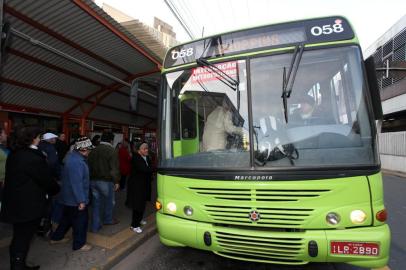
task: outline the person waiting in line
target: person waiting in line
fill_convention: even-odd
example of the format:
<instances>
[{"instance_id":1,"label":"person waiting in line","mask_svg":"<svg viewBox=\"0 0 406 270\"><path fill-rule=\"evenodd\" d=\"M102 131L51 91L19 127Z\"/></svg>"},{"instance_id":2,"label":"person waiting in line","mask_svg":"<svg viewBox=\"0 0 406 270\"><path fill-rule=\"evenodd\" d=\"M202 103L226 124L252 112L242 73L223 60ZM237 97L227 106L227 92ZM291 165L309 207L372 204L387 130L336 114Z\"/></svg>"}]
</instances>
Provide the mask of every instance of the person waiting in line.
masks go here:
<instances>
[{"instance_id":1,"label":"person waiting in line","mask_svg":"<svg viewBox=\"0 0 406 270\"><path fill-rule=\"evenodd\" d=\"M227 136L233 134L243 135L243 131L242 127L238 127L233 124L232 120L232 116L229 104L223 98L222 106L218 106L208 115L207 120L204 127L202 145L203 151L224 150L227 144Z\"/></svg>"},{"instance_id":2,"label":"person waiting in line","mask_svg":"<svg viewBox=\"0 0 406 270\"><path fill-rule=\"evenodd\" d=\"M9 153L9 149L7 147L7 135L3 126L3 124L0 124L0 207L1 209L2 193L4 183L5 173L6 163L7 157Z\"/></svg>"},{"instance_id":3,"label":"person waiting in line","mask_svg":"<svg viewBox=\"0 0 406 270\"><path fill-rule=\"evenodd\" d=\"M114 134L111 132L103 132L100 144L89 154L88 162L90 171L92 202L92 221L91 232L97 232L101 229L102 225L113 225L119 223L119 221L113 218L113 210L115 202L114 190L115 191L119 190L120 173L117 153L112 145L114 138ZM101 213L103 208L104 213Z\"/></svg>"},{"instance_id":4,"label":"person waiting in line","mask_svg":"<svg viewBox=\"0 0 406 270\"><path fill-rule=\"evenodd\" d=\"M99 136L101 135L94 135L91 141L92 141L92 143L96 148L100 143L101 137Z\"/></svg>"},{"instance_id":5,"label":"person waiting in line","mask_svg":"<svg viewBox=\"0 0 406 270\"><path fill-rule=\"evenodd\" d=\"M4 196L0 216L0 220L9 223L13 224L13 235L9 250L11 269L39 269L39 266L30 267L26 265L26 257L28 253L31 240L37 230L44 212L47 205L47 196L54 195L59 192L59 186L50 172L45 156L38 148L41 131L38 127L23 127L16 131L16 139L14 147L7 160L4 190Z\"/></svg>"},{"instance_id":6,"label":"person waiting in line","mask_svg":"<svg viewBox=\"0 0 406 270\"><path fill-rule=\"evenodd\" d=\"M45 155L52 174L55 179L59 179L60 171L61 167L59 162L58 153L55 146L58 136L52 133L47 133L43 134L42 139L38 147Z\"/></svg>"},{"instance_id":7,"label":"person waiting in line","mask_svg":"<svg viewBox=\"0 0 406 270\"><path fill-rule=\"evenodd\" d=\"M44 154L46 156L49 168L50 168L52 175L57 182L61 181L60 180L61 165L56 147L56 144L58 136L49 132L42 135L42 139L38 147ZM38 233L41 235L46 235L50 229L55 229L61 218L63 206L59 204L56 198L51 198L50 205L49 209L45 215L41 223Z\"/></svg>"},{"instance_id":8,"label":"person waiting in line","mask_svg":"<svg viewBox=\"0 0 406 270\"><path fill-rule=\"evenodd\" d=\"M65 156L69 150L69 146L66 141L66 135L63 133L59 133L58 139L56 140L55 147L57 151L58 155L58 159L61 165L63 165L63 161L65 157Z\"/></svg>"},{"instance_id":9,"label":"person waiting in line","mask_svg":"<svg viewBox=\"0 0 406 270\"><path fill-rule=\"evenodd\" d=\"M91 142L87 137L81 137L76 142L73 151L67 155L61 177L62 182L61 191L59 198L59 202L63 205L63 215L57 228L52 234L50 244L63 243L70 239L65 238L65 235L72 226L73 231L73 240L72 249L75 250L89 251L92 247L88 244L86 244L88 223L88 215L89 193L90 188L89 171L86 159L91 151L94 147Z\"/></svg>"},{"instance_id":10,"label":"person waiting in line","mask_svg":"<svg viewBox=\"0 0 406 270\"><path fill-rule=\"evenodd\" d=\"M131 230L137 233L142 233L141 225L145 225L146 221L142 220L144 213L147 199L151 195L148 195L148 186L151 183L153 170L151 166L151 162L148 156L148 145L146 142L142 142L136 145L137 152L133 154L132 161L132 169L131 174L128 180L126 205L132 210L132 221L130 227Z\"/></svg>"},{"instance_id":11,"label":"person waiting in line","mask_svg":"<svg viewBox=\"0 0 406 270\"><path fill-rule=\"evenodd\" d=\"M118 150L119 162L121 176L120 183L120 189L123 190L126 188L126 183L131 171L131 152L129 146L128 140L124 139L120 146Z\"/></svg>"}]
</instances>

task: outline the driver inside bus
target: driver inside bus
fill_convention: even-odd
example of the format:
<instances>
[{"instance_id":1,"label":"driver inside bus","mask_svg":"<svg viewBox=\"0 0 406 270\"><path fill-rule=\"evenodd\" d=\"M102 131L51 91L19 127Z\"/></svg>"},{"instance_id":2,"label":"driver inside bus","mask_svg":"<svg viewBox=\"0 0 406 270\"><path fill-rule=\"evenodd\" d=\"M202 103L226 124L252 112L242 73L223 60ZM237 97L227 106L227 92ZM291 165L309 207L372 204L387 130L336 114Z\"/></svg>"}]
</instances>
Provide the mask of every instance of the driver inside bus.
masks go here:
<instances>
[{"instance_id":1,"label":"driver inside bus","mask_svg":"<svg viewBox=\"0 0 406 270\"><path fill-rule=\"evenodd\" d=\"M297 124L301 123L302 124L308 124L309 120L312 118L314 111L315 106L315 102L314 98L308 95L304 95L299 101L299 108L295 110L289 120L294 123Z\"/></svg>"},{"instance_id":2,"label":"driver inside bus","mask_svg":"<svg viewBox=\"0 0 406 270\"><path fill-rule=\"evenodd\" d=\"M221 106L217 106L208 116L204 127L202 145L202 151L222 150L226 149L228 135L237 134L243 137L243 131L242 127L235 126L232 121L232 115L230 106L224 98Z\"/></svg>"}]
</instances>

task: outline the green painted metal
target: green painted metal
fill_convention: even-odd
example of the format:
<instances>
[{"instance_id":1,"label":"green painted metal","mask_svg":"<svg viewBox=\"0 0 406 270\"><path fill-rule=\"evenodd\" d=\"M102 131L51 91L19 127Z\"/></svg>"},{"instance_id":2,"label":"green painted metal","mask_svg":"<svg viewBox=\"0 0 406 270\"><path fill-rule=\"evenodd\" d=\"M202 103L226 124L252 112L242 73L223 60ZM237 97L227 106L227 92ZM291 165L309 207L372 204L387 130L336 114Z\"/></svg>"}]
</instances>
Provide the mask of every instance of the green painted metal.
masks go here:
<instances>
[{"instance_id":1,"label":"green painted metal","mask_svg":"<svg viewBox=\"0 0 406 270\"><path fill-rule=\"evenodd\" d=\"M183 134L180 134L180 140L174 140L173 143L173 153L174 157L182 156L192 154L198 153L200 148L199 127L198 120L196 117L196 137L194 138L182 138ZM185 93L179 98L179 102L183 102L191 99L195 100L197 107L199 101L195 94L191 93Z\"/></svg>"},{"instance_id":2,"label":"green painted metal","mask_svg":"<svg viewBox=\"0 0 406 270\"><path fill-rule=\"evenodd\" d=\"M181 43L168 49L165 55L164 59L168 57L168 53L174 48L179 46L184 45L191 43L195 41L203 40L211 37L215 37L215 36L228 34L234 32L248 30L258 28L275 24L287 23L293 21L277 21L279 22L275 22L272 24L263 24L255 26L240 29L236 29L232 31L221 32L219 33L204 37L195 39L190 41ZM296 21L301 21L315 19L320 19L332 17L341 17L345 19L350 25L352 30L353 30L355 38L352 40L356 40L357 44L358 42L358 38L356 37L356 33L351 23L345 16L339 15L334 15L330 16L312 17L310 17L300 19Z\"/></svg>"},{"instance_id":3,"label":"green painted metal","mask_svg":"<svg viewBox=\"0 0 406 270\"><path fill-rule=\"evenodd\" d=\"M228 60L243 58L248 57L252 57L258 55L277 53L287 51L293 51L295 47L293 45L289 47L277 48L266 50L260 50L252 52L239 54L225 57L220 57L208 59L209 62L213 63L220 62L224 62ZM319 47L321 48L326 46L337 45L337 46L342 45L358 45L359 41L357 37L355 37L351 40L337 41L332 42L328 42L309 44L305 44L305 48L315 47ZM196 67L196 64L190 63L192 64L187 64L170 68L162 68L162 72L163 74L174 71L181 70L188 68Z\"/></svg>"},{"instance_id":4,"label":"green painted metal","mask_svg":"<svg viewBox=\"0 0 406 270\"><path fill-rule=\"evenodd\" d=\"M382 180L380 173L374 175L331 179L327 180L285 181L274 180L265 182L257 181L223 181L191 179L162 175L158 175L158 199L163 205L163 209L157 213L157 223L161 241L168 246L188 246L215 252L220 255L237 259L284 264L305 264L309 262L343 262L364 267L381 267L387 264L389 253L390 234L388 226L375 220L375 212L382 209ZM330 255L330 241L353 241L378 243L380 247L380 256ZM362 210L367 213L367 218L363 224L353 224L349 218L352 210ZM341 219L340 223L334 226L326 223L326 215L330 211L340 215ZM309 257L307 249L308 242L314 240L318 245L318 257ZM261 213L261 219L256 222L249 220L248 215L253 209ZM209 246L204 244L203 238L204 232L211 232L213 244ZM171 202L177 205L177 211L172 213L165 207ZM185 206L193 207L193 215L189 217L183 211ZM299 248L291 250L292 243ZM291 231L284 231L280 228L291 229ZM369 199L372 194L372 207ZM262 242L268 238L273 238L266 242ZM255 253L257 256L246 257ZM272 201L266 200L272 197Z\"/></svg>"},{"instance_id":5,"label":"green painted metal","mask_svg":"<svg viewBox=\"0 0 406 270\"><path fill-rule=\"evenodd\" d=\"M174 140L173 143L173 155L175 158L183 155L182 148L182 141L180 140Z\"/></svg>"},{"instance_id":6,"label":"green painted metal","mask_svg":"<svg viewBox=\"0 0 406 270\"><path fill-rule=\"evenodd\" d=\"M192 179L158 174L158 199L164 207L157 212L157 225L161 241L165 245L177 247L187 246L213 252L219 255L235 259L269 263L295 265L306 264L310 262L337 262L346 263L362 267L377 268L385 266L389 260L390 232L387 223L376 220L376 213L384 208L382 174L378 173L373 175L331 179L315 180L279 181L275 179L271 181L235 181ZM335 255L330 253L330 241L373 242L379 244L380 251L378 256ZM198 151L198 138L190 140L178 140L173 142L174 158ZM264 54L278 53L294 50L293 46L259 51L224 57L208 59L212 63ZM359 44L359 40L356 36L351 40L306 44L308 48ZM363 210L368 216L362 224L352 224L349 213L354 210ZM337 225L330 225L326 220L326 215L331 212L337 213L341 219ZM318 245L318 255L312 258L308 253L308 245L310 241L316 241ZM195 67L195 63L162 70L163 73ZM249 219L249 212L256 209L262 217L256 222ZM204 235L209 232L213 243L209 246L204 243ZM193 207L193 216L187 216L183 210L185 206ZM176 203L176 212L170 212L167 208L168 203ZM181 100L195 97L185 95Z\"/></svg>"}]
</instances>

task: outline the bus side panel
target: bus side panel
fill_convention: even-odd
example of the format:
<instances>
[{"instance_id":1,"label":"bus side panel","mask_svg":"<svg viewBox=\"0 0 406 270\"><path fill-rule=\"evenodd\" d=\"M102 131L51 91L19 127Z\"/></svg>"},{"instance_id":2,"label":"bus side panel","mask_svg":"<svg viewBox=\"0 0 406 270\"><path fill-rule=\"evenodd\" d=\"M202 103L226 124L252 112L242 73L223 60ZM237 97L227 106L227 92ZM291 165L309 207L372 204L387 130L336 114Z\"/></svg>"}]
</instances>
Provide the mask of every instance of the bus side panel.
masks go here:
<instances>
[{"instance_id":1,"label":"bus side panel","mask_svg":"<svg viewBox=\"0 0 406 270\"><path fill-rule=\"evenodd\" d=\"M385 222L381 222L376 219L376 214L380 211L384 209L385 209L384 202L384 201L382 174L380 173L374 175L368 176L368 179L370 187L372 208L374 219L374 225L383 225L384 223Z\"/></svg>"},{"instance_id":2,"label":"bus side panel","mask_svg":"<svg viewBox=\"0 0 406 270\"><path fill-rule=\"evenodd\" d=\"M182 140L182 155L194 154L199 152L199 141L197 136L195 139L186 139Z\"/></svg>"},{"instance_id":3,"label":"bus side panel","mask_svg":"<svg viewBox=\"0 0 406 270\"><path fill-rule=\"evenodd\" d=\"M173 143L173 155L174 157L178 157L183 155L182 152L182 141L178 140L174 140Z\"/></svg>"}]
</instances>

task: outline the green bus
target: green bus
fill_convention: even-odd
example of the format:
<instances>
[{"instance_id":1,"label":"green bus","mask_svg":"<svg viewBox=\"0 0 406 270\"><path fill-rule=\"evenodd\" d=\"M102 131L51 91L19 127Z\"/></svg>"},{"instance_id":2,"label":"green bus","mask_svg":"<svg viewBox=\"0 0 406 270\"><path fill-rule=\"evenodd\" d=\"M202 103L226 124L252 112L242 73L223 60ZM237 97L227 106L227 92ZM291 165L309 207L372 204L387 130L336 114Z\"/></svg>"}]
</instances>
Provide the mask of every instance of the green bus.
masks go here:
<instances>
[{"instance_id":1,"label":"green bus","mask_svg":"<svg viewBox=\"0 0 406 270\"><path fill-rule=\"evenodd\" d=\"M229 32L192 41L170 49L164 59L159 105L160 124L157 210L156 219L161 243L175 247L190 247L210 251L225 257L242 260L279 264L298 265L313 262L341 262L363 267L381 267L386 265L389 257L390 235L383 198L383 187L377 145L377 128L383 116L373 59L364 60L357 38L348 20L340 16L335 16L282 23Z\"/></svg>"}]
</instances>

